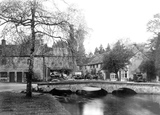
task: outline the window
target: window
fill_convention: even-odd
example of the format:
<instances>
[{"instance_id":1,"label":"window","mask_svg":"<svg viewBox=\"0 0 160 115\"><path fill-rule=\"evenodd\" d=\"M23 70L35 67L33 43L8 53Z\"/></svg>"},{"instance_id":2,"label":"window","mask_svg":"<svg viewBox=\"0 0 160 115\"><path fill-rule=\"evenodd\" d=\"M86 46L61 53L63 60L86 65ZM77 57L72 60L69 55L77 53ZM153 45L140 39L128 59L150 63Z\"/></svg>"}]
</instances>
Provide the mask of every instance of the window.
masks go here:
<instances>
[{"instance_id":1,"label":"window","mask_svg":"<svg viewBox=\"0 0 160 115\"><path fill-rule=\"evenodd\" d=\"M119 74L121 74L121 78L124 78L125 77L125 73L122 69L121 71L120 69Z\"/></svg>"},{"instance_id":2,"label":"window","mask_svg":"<svg viewBox=\"0 0 160 115\"><path fill-rule=\"evenodd\" d=\"M125 78L127 78L127 71L125 71Z\"/></svg>"},{"instance_id":3,"label":"window","mask_svg":"<svg viewBox=\"0 0 160 115\"><path fill-rule=\"evenodd\" d=\"M3 78L6 78L7 76L7 72L0 72L0 76Z\"/></svg>"},{"instance_id":4,"label":"window","mask_svg":"<svg viewBox=\"0 0 160 115\"><path fill-rule=\"evenodd\" d=\"M111 79L116 79L116 74L115 73L111 73L110 76Z\"/></svg>"}]
</instances>

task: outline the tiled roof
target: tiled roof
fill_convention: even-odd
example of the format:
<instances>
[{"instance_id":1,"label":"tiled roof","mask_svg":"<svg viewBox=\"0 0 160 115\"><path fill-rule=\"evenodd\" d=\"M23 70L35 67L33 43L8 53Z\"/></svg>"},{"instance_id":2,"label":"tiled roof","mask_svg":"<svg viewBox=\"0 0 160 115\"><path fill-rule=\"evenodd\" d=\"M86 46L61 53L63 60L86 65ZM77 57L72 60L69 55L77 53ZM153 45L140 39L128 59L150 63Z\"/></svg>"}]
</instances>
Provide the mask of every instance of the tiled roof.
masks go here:
<instances>
[{"instance_id":1,"label":"tiled roof","mask_svg":"<svg viewBox=\"0 0 160 115\"><path fill-rule=\"evenodd\" d=\"M104 54L97 54L96 56L91 59L91 61L86 65L91 65L96 64L103 63L103 60Z\"/></svg>"}]
</instances>

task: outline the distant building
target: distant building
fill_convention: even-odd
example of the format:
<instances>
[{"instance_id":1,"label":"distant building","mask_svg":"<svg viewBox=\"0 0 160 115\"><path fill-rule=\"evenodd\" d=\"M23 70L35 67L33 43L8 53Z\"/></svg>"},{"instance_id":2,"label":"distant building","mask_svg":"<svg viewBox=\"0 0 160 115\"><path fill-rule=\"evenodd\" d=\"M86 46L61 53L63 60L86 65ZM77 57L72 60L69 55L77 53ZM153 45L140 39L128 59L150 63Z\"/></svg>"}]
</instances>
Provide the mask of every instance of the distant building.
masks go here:
<instances>
[{"instance_id":1,"label":"distant building","mask_svg":"<svg viewBox=\"0 0 160 115\"><path fill-rule=\"evenodd\" d=\"M84 74L88 73L92 73L90 72L95 71L95 73L102 72L104 78L102 79L106 79L106 75L105 70L102 69L103 63L103 54L97 54L96 56L92 57L91 61L87 64L83 65L79 65L79 69L82 71L83 71Z\"/></svg>"},{"instance_id":2,"label":"distant building","mask_svg":"<svg viewBox=\"0 0 160 115\"><path fill-rule=\"evenodd\" d=\"M135 55L130 59L130 64L126 65L127 66L123 69L120 69L118 72L118 77L122 78L121 79L121 81L125 81L131 78L132 80L134 75L134 74L138 72L140 72L139 67L143 60L146 58L143 52L139 51L134 45L132 45L134 52ZM103 64L103 60L104 54L99 54L95 56L94 56L88 64L83 65L79 66L79 69L85 72L85 71L90 72L94 69L97 71L95 72L102 71L104 75L104 79L109 79L113 81L117 80L116 79L116 74L114 73L110 73L110 74L105 70L102 69Z\"/></svg>"}]
</instances>

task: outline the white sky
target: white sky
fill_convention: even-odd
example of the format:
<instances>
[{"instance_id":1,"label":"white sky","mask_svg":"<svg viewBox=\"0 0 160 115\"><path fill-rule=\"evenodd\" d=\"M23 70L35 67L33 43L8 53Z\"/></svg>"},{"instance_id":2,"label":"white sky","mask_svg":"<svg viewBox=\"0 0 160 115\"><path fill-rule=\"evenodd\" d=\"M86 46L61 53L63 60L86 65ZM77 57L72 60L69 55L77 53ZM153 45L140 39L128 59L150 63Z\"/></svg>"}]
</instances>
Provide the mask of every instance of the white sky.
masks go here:
<instances>
[{"instance_id":1,"label":"white sky","mask_svg":"<svg viewBox=\"0 0 160 115\"><path fill-rule=\"evenodd\" d=\"M119 39L128 38L133 42L139 43L141 42L145 42L151 37L152 33L148 32L147 31L147 24L150 19L153 19L153 15L160 13L160 0L65 0L66 2L76 4L77 7L78 5L78 8L83 10L88 27L92 29L90 33L90 37L86 39L85 43L84 43L86 50L87 53L91 51L94 52L95 47L99 47L101 43L106 48L108 43L112 44L116 42Z\"/></svg>"},{"instance_id":2,"label":"white sky","mask_svg":"<svg viewBox=\"0 0 160 115\"><path fill-rule=\"evenodd\" d=\"M83 12L88 26L88 27L92 29L86 39L84 44L86 49L86 53L93 52L94 52L95 47L99 47L101 43L105 49L109 43L112 44L116 42L119 39L124 39L128 38L133 42L139 43L142 42L146 42L153 34L149 32L147 32L147 24L149 20L153 19L153 15L160 13L160 0L64 0L65 1L69 4L74 4L78 9L82 9L82 14Z\"/></svg>"}]
</instances>

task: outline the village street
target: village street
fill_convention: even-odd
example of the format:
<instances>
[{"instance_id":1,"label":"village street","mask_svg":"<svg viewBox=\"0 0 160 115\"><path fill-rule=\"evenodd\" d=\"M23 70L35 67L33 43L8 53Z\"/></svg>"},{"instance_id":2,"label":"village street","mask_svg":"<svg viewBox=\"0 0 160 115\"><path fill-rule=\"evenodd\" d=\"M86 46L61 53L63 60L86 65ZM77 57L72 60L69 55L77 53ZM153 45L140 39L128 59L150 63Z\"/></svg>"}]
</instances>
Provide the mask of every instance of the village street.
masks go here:
<instances>
[{"instance_id":1,"label":"village street","mask_svg":"<svg viewBox=\"0 0 160 115\"><path fill-rule=\"evenodd\" d=\"M26 89L26 84L24 83L0 83L0 92L9 91L21 91ZM36 84L32 84L32 86L33 88L37 86Z\"/></svg>"}]
</instances>

